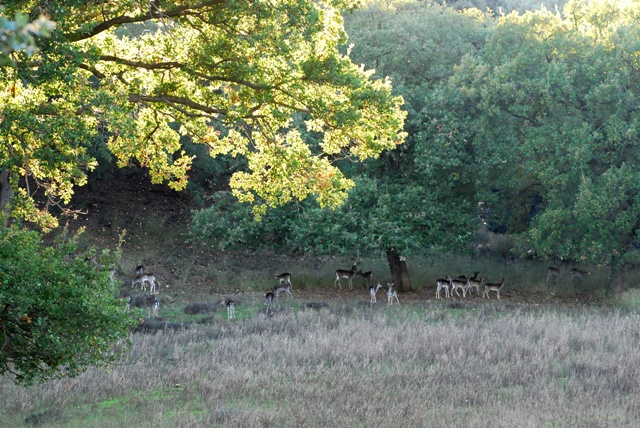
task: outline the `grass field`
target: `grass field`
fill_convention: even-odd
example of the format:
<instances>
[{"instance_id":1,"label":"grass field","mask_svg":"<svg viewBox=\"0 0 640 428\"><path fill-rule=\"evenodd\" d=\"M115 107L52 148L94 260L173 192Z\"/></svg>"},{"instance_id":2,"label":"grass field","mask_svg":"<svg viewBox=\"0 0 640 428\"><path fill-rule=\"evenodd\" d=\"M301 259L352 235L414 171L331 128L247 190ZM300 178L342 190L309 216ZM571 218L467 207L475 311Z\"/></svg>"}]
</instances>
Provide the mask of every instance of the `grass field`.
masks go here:
<instances>
[{"instance_id":1,"label":"grass field","mask_svg":"<svg viewBox=\"0 0 640 428\"><path fill-rule=\"evenodd\" d=\"M26 388L14 386L7 378L0 381L0 424L4 427L394 427L640 427L640 318L636 312L637 293L631 293L622 309L579 305L544 305L474 298L464 302L402 300L403 304L389 308L384 298L373 308L363 299L332 301L322 310L305 309L303 299L282 300L275 316L265 316L260 293L245 295L236 320L228 320L222 307L204 324L195 323L186 330L132 335L132 346L119 363L107 369L92 369L77 378L54 381Z\"/></svg>"}]
</instances>

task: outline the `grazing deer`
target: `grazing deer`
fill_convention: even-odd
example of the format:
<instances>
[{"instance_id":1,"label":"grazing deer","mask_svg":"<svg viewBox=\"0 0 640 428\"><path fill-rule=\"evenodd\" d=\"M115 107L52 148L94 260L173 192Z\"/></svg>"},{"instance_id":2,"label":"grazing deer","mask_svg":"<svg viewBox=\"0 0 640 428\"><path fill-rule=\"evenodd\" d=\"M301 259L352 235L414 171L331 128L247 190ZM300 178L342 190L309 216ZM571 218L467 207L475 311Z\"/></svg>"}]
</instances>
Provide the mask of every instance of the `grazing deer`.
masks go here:
<instances>
[{"instance_id":1,"label":"grazing deer","mask_svg":"<svg viewBox=\"0 0 640 428\"><path fill-rule=\"evenodd\" d=\"M387 283L387 288L388 306L392 306L393 304L393 299L394 297L399 306L399 301L397 295L397 291L396 291L394 283Z\"/></svg>"},{"instance_id":2,"label":"grazing deer","mask_svg":"<svg viewBox=\"0 0 640 428\"><path fill-rule=\"evenodd\" d=\"M334 282L334 289L337 283L340 287L340 289L342 289L341 284L340 282L342 278L344 278L348 279L349 283L349 289L352 289L352 280L354 277L356 273L357 266L357 262L354 262L353 266L352 266L351 270L347 270L341 269L336 270L336 279Z\"/></svg>"},{"instance_id":3,"label":"grazing deer","mask_svg":"<svg viewBox=\"0 0 640 428\"><path fill-rule=\"evenodd\" d=\"M287 299L292 298L291 289L291 284L289 283L280 283L275 287L273 289L273 294L275 294L276 301L278 300L280 291L281 292L285 292L289 298Z\"/></svg>"},{"instance_id":4,"label":"grazing deer","mask_svg":"<svg viewBox=\"0 0 640 428\"><path fill-rule=\"evenodd\" d=\"M462 290L462 297L465 298L466 296L466 292L469 287L469 283L470 279L469 277L464 277L464 279L462 278L456 278L451 281L451 294L452 298L455 291L456 296L460 297L460 294L458 292L459 289Z\"/></svg>"},{"instance_id":5,"label":"grazing deer","mask_svg":"<svg viewBox=\"0 0 640 428\"><path fill-rule=\"evenodd\" d=\"M376 304L377 302L376 295L377 291L381 289L383 287L381 284L377 284L377 286L370 286L369 288L371 300L371 304Z\"/></svg>"},{"instance_id":6,"label":"grazing deer","mask_svg":"<svg viewBox=\"0 0 640 428\"><path fill-rule=\"evenodd\" d=\"M441 290L444 289L445 291L445 297L448 298L450 297L449 289L451 285L451 278L449 275L444 279L440 279L436 280L436 287L437 289L436 294L436 298L439 299L441 298L440 295Z\"/></svg>"},{"instance_id":7,"label":"grazing deer","mask_svg":"<svg viewBox=\"0 0 640 428\"><path fill-rule=\"evenodd\" d=\"M497 295L497 296L500 301L500 292L504 285L504 283L505 279L503 277L501 283L486 283L484 288L483 299L485 296L489 299L490 299L489 294L489 292L494 291Z\"/></svg>"},{"instance_id":8,"label":"grazing deer","mask_svg":"<svg viewBox=\"0 0 640 428\"><path fill-rule=\"evenodd\" d=\"M152 273L146 273L143 265L136 266L136 275L132 282L131 287L134 288L138 284L140 284L140 289L146 291L146 284L148 281L150 289L150 293L156 292L156 275Z\"/></svg>"},{"instance_id":9,"label":"grazing deer","mask_svg":"<svg viewBox=\"0 0 640 428\"><path fill-rule=\"evenodd\" d=\"M581 278L581 279L586 275L590 275L590 272L576 268L572 268L570 271L571 278L572 282L575 278Z\"/></svg>"},{"instance_id":10,"label":"grazing deer","mask_svg":"<svg viewBox=\"0 0 640 428\"><path fill-rule=\"evenodd\" d=\"M270 291L265 294L265 299L267 303L267 309L271 309L273 306L274 297L274 293Z\"/></svg>"},{"instance_id":11,"label":"grazing deer","mask_svg":"<svg viewBox=\"0 0 640 428\"><path fill-rule=\"evenodd\" d=\"M372 279L373 279L373 275L374 276L372 271L364 272L364 273L360 270L359 269L356 273L356 275L358 275L364 278L365 284L365 286L369 286Z\"/></svg>"},{"instance_id":12,"label":"grazing deer","mask_svg":"<svg viewBox=\"0 0 640 428\"><path fill-rule=\"evenodd\" d=\"M223 305L227 308L228 318L229 319L235 318L235 301L232 299L226 299L221 302L222 306Z\"/></svg>"},{"instance_id":13,"label":"grazing deer","mask_svg":"<svg viewBox=\"0 0 640 428\"><path fill-rule=\"evenodd\" d=\"M291 274L286 272L285 273L277 274L276 273L275 277L278 281L278 285L280 285L284 283L289 283L287 284L291 285Z\"/></svg>"},{"instance_id":14,"label":"grazing deer","mask_svg":"<svg viewBox=\"0 0 640 428\"><path fill-rule=\"evenodd\" d=\"M547 273L546 282L548 283L552 277L555 277L557 279L559 278L561 273L560 269L552 266L549 266L547 269Z\"/></svg>"},{"instance_id":15,"label":"grazing deer","mask_svg":"<svg viewBox=\"0 0 640 428\"><path fill-rule=\"evenodd\" d=\"M145 294L130 296L127 306L127 312L132 308L148 308L149 312L149 317L153 316L157 318L160 304L159 293L153 293L149 294Z\"/></svg>"}]
</instances>

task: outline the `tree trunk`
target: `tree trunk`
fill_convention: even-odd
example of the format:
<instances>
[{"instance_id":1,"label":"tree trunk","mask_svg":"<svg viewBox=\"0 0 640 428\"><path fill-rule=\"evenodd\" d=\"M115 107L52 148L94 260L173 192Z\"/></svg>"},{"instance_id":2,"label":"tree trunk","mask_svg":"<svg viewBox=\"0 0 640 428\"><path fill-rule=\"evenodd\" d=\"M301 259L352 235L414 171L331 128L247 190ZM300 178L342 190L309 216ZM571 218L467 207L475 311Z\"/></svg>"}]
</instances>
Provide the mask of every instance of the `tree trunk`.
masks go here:
<instances>
[{"instance_id":1,"label":"tree trunk","mask_svg":"<svg viewBox=\"0 0 640 428\"><path fill-rule=\"evenodd\" d=\"M626 268L624 264L620 261L619 257L614 256L611 261L609 282L610 286L610 290L615 294L619 293L624 291L625 285Z\"/></svg>"},{"instance_id":2,"label":"tree trunk","mask_svg":"<svg viewBox=\"0 0 640 428\"><path fill-rule=\"evenodd\" d=\"M409 292L413 291L405 260L405 258L398 253L395 249L387 249L386 253L391 272L392 280L395 285L398 292Z\"/></svg>"},{"instance_id":3,"label":"tree trunk","mask_svg":"<svg viewBox=\"0 0 640 428\"><path fill-rule=\"evenodd\" d=\"M10 180L10 171L7 169L2 169L0 172L0 227L5 227L9 226L10 217L10 213L12 193L12 188Z\"/></svg>"}]
</instances>

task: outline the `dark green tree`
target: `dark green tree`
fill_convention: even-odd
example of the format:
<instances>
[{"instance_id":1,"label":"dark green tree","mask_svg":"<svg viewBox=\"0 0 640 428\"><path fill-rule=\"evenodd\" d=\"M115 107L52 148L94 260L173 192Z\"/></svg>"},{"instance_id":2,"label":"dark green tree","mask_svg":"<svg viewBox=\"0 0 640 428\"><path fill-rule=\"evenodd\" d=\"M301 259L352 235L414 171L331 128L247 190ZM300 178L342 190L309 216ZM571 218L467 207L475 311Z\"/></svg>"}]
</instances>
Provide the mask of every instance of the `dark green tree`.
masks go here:
<instances>
[{"instance_id":1,"label":"dark green tree","mask_svg":"<svg viewBox=\"0 0 640 428\"><path fill-rule=\"evenodd\" d=\"M495 213L489 221L505 225L509 233L518 233L524 243L544 258L561 258L587 264L610 266L612 289L622 287L626 267L637 262L638 230L640 226L639 189L639 131L637 42L640 32L637 17L640 12L636 3L622 5L612 1L569 1L565 7L562 16L546 11L501 17L495 35L479 55L466 58L439 98L444 104L436 137L453 145L469 145L468 153L473 153L471 169L477 173L479 199Z\"/></svg>"},{"instance_id":2,"label":"dark green tree","mask_svg":"<svg viewBox=\"0 0 640 428\"><path fill-rule=\"evenodd\" d=\"M268 211L259 226L246 221L247 213L229 204L225 195L209 209L196 215L194 225L195 235L214 245L256 249L262 246L296 252L312 252L322 254L347 254L353 256L384 253L389 260L391 274L400 292L412 289L403 256L432 251L466 251L471 237L479 225L472 181L464 165L463 147L439 146L429 136L434 125L433 114L424 114L434 88L446 82L463 57L480 50L493 27L491 18L477 11L461 13L427 2L367 2L363 8L345 15L345 27L349 35L349 54L355 63L374 68L378 77L389 76L394 84L394 91L405 99L408 113L405 129L409 135L405 144L383 152L379 158L356 164L341 159L337 165L356 183L344 205L334 210L320 210L313 200ZM420 159L416 155L416 147L420 148Z\"/></svg>"},{"instance_id":3,"label":"dark green tree","mask_svg":"<svg viewBox=\"0 0 640 428\"><path fill-rule=\"evenodd\" d=\"M82 256L74 257L75 245L72 240L55 246L43 245L39 232L25 231L13 227L0 229L0 375L11 374L17 383L25 384L57 377L76 375L90 366L106 365L118 358L118 343L125 344L133 321L126 313L124 304L115 298L116 291L110 282L108 269L97 269ZM109 259L112 255L105 253L99 255L102 261Z\"/></svg>"}]
</instances>

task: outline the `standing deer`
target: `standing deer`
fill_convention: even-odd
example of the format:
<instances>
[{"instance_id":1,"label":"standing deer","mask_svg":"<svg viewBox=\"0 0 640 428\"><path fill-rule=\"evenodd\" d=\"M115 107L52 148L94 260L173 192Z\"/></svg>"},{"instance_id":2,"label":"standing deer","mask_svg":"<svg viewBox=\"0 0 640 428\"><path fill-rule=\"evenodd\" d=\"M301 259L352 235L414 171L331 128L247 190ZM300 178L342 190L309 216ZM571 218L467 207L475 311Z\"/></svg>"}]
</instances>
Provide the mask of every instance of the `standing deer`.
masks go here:
<instances>
[{"instance_id":1,"label":"standing deer","mask_svg":"<svg viewBox=\"0 0 640 428\"><path fill-rule=\"evenodd\" d=\"M376 295L377 291L381 289L382 287L382 285L381 284L377 284L377 286L371 286L369 287L371 302L371 304L376 304L377 302Z\"/></svg>"},{"instance_id":2,"label":"standing deer","mask_svg":"<svg viewBox=\"0 0 640 428\"><path fill-rule=\"evenodd\" d=\"M229 319L235 318L235 301L232 299L227 299L220 302L227 308L228 318Z\"/></svg>"},{"instance_id":3,"label":"standing deer","mask_svg":"<svg viewBox=\"0 0 640 428\"><path fill-rule=\"evenodd\" d=\"M478 273L475 273L474 277L470 278L469 277L469 282L468 291L470 296L471 294L471 289L473 288L475 289L478 296L480 296L480 291L479 293L480 288L484 285L485 279L482 275L480 278L476 278Z\"/></svg>"},{"instance_id":4,"label":"standing deer","mask_svg":"<svg viewBox=\"0 0 640 428\"><path fill-rule=\"evenodd\" d=\"M505 279L503 277L501 283L486 283L483 295L483 299L485 296L490 299L489 294L489 292L494 291L497 295L499 301L500 299L500 292L504 285L504 283Z\"/></svg>"},{"instance_id":5,"label":"standing deer","mask_svg":"<svg viewBox=\"0 0 640 428\"><path fill-rule=\"evenodd\" d=\"M560 269L552 266L549 266L547 269L547 273L546 282L548 283L552 277L559 278L561 273Z\"/></svg>"},{"instance_id":6,"label":"standing deer","mask_svg":"<svg viewBox=\"0 0 640 428\"><path fill-rule=\"evenodd\" d=\"M272 291L270 291L265 294L265 299L267 303L267 308L268 310L273 308L274 294Z\"/></svg>"},{"instance_id":7,"label":"standing deer","mask_svg":"<svg viewBox=\"0 0 640 428\"><path fill-rule=\"evenodd\" d=\"M276 301L277 301L279 297L279 293L284 292L287 294L288 298L292 298L291 289L291 284L289 283L284 282L279 284L273 288L273 294L275 295Z\"/></svg>"},{"instance_id":8,"label":"standing deer","mask_svg":"<svg viewBox=\"0 0 640 428\"><path fill-rule=\"evenodd\" d=\"M393 301L394 297L399 306L399 301L397 295L397 291L396 291L394 283L387 283L387 288L388 306L392 306L393 305Z\"/></svg>"},{"instance_id":9,"label":"standing deer","mask_svg":"<svg viewBox=\"0 0 640 428\"><path fill-rule=\"evenodd\" d=\"M357 266L357 262L354 262L353 266L352 266L351 270L337 269L336 272L336 279L334 282L334 289L337 283L340 287L340 289L342 289L341 284L340 282L342 278L344 278L348 279L349 283L349 289L352 289L352 280L354 277L356 273Z\"/></svg>"},{"instance_id":10,"label":"standing deer","mask_svg":"<svg viewBox=\"0 0 640 428\"><path fill-rule=\"evenodd\" d=\"M436 298L439 299L441 298L440 295L441 290L444 289L446 298L449 298L450 296L449 290L451 285L451 278L449 275L444 279L440 279L436 280L436 287L437 289L436 294Z\"/></svg>"},{"instance_id":11,"label":"standing deer","mask_svg":"<svg viewBox=\"0 0 640 428\"><path fill-rule=\"evenodd\" d=\"M374 276L372 271L368 271L363 273L361 270L356 271L356 275L358 275L364 278L365 284L365 286L369 286L372 279L373 279L373 275Z\"/></svg>"},{"instance_id":12,"label":"standing deer","mask_svg":"<svg viewBox=\"0 0 640 428\"><path fill-rule=\"evenodd\" d=\"M287 284L291 285L291 274L286 272L285 273L277 274L276 273L275 277L278 281L278 285L280 285L284 283L289 283Z\"/></svg>"},{"instance_id":13,"label":"standing deer","mask_svg":"<svg viewBox=\"0 0 640 428\"><path fill-rule=\"evenodd\" d=\"M456 296L460 296L459 292L458 294L458 289L462 290L462 297L465 298L466 296L466 292L469 287L469 282L470 278L468 277L462 277L460 278L456 278L451 281L451 294L452 298L455 291Z\"/></svg>"}]
</instances>

